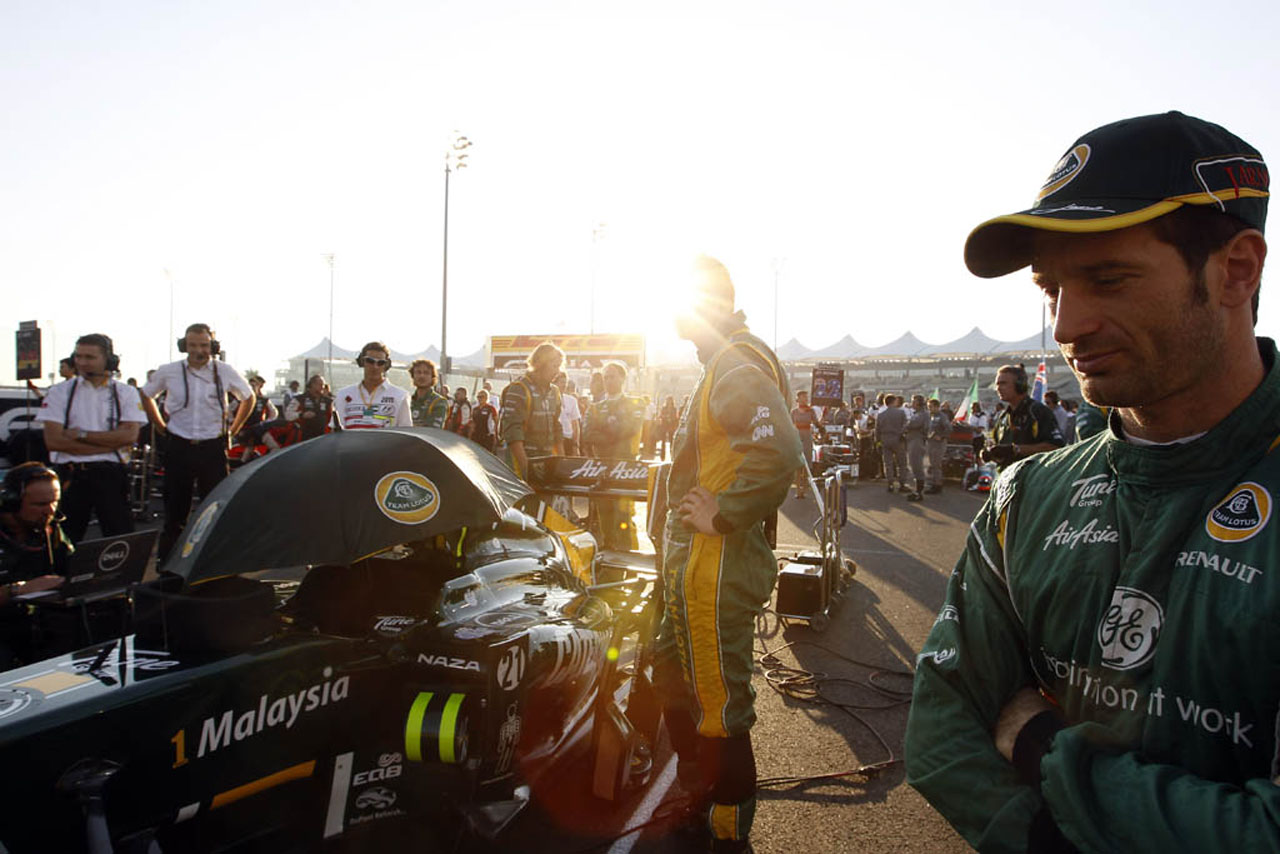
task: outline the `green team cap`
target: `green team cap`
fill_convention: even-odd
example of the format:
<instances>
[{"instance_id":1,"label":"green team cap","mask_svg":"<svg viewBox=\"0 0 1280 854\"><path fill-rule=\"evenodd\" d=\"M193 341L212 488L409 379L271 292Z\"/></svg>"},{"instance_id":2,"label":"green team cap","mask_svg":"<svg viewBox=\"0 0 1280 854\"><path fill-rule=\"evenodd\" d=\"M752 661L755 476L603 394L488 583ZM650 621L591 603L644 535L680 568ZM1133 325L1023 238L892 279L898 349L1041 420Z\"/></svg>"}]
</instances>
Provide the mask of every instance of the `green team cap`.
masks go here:
<instances>
[{"instance_id":1,"label":"green team cap","mask_svg":"<svg viewBox=\"0 0 1280 854\"><path fill-rule=\"evenodd\" d=\"M1175 111L1127 119L1097 128L1078 139L1056 164L1030 209L985 221L968 236L964 252L966 265L973 274L987 279L1004 275L1031 264L1033 230L1073 233L1097 233L1125 228L1155 219L1184 205L1210 205L1260 231L1264 230L1270 181L1267 166L1257 150L1219 125Z\"/></svg>"}]
</instances>

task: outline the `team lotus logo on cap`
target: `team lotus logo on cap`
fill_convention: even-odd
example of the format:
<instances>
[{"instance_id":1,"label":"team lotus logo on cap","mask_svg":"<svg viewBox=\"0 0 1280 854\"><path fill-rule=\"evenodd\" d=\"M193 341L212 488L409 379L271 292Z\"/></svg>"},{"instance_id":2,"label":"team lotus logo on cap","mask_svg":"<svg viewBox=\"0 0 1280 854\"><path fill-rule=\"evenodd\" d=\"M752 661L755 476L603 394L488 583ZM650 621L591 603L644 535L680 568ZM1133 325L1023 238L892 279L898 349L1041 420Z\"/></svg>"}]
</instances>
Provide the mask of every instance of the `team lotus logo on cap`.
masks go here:
<instances>
[{"instance_id":1,"label":"team lotus logo on cap","mask_svg":"<svg viewBox=\"0 0 1280 854\"><path fill-rule=\"evenodd\" d=\"M1252 538L1266 526L1271 512L1271 497L1265 488L1255 482L1246 482L1239 485L1209 512L1205 522L1206 531L1212 538L1221 542L1241 542Z\"/></svg>"},{"instance_id":2,"label":"team lotus logo on cap","mask_svg":"<svg viewBox=\"0 0 1280 854\"><path fill-rule=\"evenodd\" d=\"M1081 143L1073 148L1063 156L1054 168L1038 194L1037 200L1041 200L1061 189L1077 177L1085 166L1089 158L1091 150L1088 144Z\"/></svg>"},{"instance_id":3,"label":"team lotus logo on cap","mask_svg":"<svg viewBox=\"0 0 1280 854\"><path fill-rule=\"evenodd\" d=\"M432 518L439 509L439 493L435 483L417 472L397 471L383 476L375 486L375 500L382 513L394 521L405 524L420 524Z\"/></svg>"}]
</instances>

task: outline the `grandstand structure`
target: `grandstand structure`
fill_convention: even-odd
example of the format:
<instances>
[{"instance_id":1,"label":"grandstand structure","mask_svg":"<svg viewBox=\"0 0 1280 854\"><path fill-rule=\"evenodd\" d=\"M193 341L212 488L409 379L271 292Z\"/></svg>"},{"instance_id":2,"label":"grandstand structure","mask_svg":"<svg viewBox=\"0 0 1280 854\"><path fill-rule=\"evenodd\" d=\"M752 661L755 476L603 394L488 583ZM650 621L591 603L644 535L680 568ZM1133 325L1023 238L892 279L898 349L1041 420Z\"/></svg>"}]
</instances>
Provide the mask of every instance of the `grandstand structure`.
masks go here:
<instances>
[{"instance_id":1,"label":"grandstand structure","mask_svg":"<svg viewBox=\"0 0 1280 854\"><path fill-rule=\"evenodd\" d=\"M997 341L976 327L964 336L943 344L928 344L909 332L887 344L870 348L847 336L824 348L810 349L793 339L777 349L793 390L810 389L813 369L819 365L834 365L844 370L846 397L861 390L871 400L879 392L928 395L936 389L943 399L958 403L968 392L976 375L982 401L987 408L997 400L992 387L997 369L1004 364L1023 364L1033 377L1039 362L1046 361L1048 385L1064 398L1080 400L1079 386L1054 343L1051 328L1019 341ZM304 381L307 374L331 373L334 388L358 382L362 374L353 362L357 351L333 345L325 338L311 348L290 358L286 366L276 371L277 389L283 389L292 378ZM700 372L691 349L687 361L677 364L649 364L630 373L629 391L659 400L670 394L678 401L693 390ZM518 370L494 370L488 346L468 355L454 357L448 382L474 388L482 378L491 378L499 391ZM431 346L417 353L391 352L393 366L388 374L390 381L407 389L413 386L404 368L417 357L439 361L438 348ZM570 378L584 388L591 369L569 367Z\"/></svg>"},{"instance_id":2,"label":"grandstand structure","mask_svg":"<svg viewBox=\"0 0 1280 854\"><path fill-rule=\"evenodd\" d=\"M937 388L944 400L958 401L964 397L977 376L983 404L996 400L992 386L998 368L1006 364L1023 364L1033 379L1040 361L1046 362L1047 386L1064 398L1080 400L1078 384L1054 342L1051 327L1022 340L1002 341L992 338L975 326L969 333L952 341L940 344L927 344L910 332L885 345L868 347L847 336L827 347L811 350L793 339L777 349L795 389L808 388L813 368L822 363L844 368L846 392L865 391L869 398L882 391L910 395L916 393L928 395Z\"/></svg>"}]
</instances>

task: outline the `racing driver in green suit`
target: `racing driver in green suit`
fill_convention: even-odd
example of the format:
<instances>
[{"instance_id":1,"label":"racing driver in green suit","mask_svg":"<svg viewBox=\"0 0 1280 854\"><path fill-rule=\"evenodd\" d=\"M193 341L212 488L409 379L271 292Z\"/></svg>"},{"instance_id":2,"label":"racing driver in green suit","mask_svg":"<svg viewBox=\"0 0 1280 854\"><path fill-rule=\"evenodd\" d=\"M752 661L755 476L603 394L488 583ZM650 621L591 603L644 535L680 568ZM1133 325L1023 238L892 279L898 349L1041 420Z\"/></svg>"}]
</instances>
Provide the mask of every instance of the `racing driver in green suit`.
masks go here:
<instances>
[{"instance_id":1,"label":"racing driver in green suit","mask_svg":"<svg viewBox=\"0 0 1280 854\"><path fill-rule=\"evenodd\" d=\"M752 684L754 620L770 597L778 567L764 532L764 522L785 499L798 467L804 465L799 437L790 419L786 378L772 350L747 330L743 313L734 311L734 289L727 271L718 261L704 256L695 263L694 309L677 318L678 334L695 344L704 369L675 434L668 492L673 508L666 518L663 570L664 620L656 647L656 678L682 784L695 798L694 819L710 831L712 851L749 851L748 835L755 811L756 771L749 732L755 720Z\"/></svg>"},{"instance_id":2,"label":"racing driver in green suit","mask_svg":"<svg viewBox=\"0 0 1280 854\"><path fill-rule=\"evenodd\" d=\"M965 262L978 277L997 277L1029 265L1054 317L1054 336L1091 404L1111 408L1107 430L1078 444L1027 458L1004 471L975 521L918 664L906 738L907 779L980 851L1244 852L1280 850L1280 526L1270 528L1280 475L1280 373L1273 341L1253 336L1264 256L1268 169L1255 149L1220 126L1172 112L1115 122L1080 137L1056 166L1031 209L982 223L966 241Z\"/></svg>"}]
</instances>

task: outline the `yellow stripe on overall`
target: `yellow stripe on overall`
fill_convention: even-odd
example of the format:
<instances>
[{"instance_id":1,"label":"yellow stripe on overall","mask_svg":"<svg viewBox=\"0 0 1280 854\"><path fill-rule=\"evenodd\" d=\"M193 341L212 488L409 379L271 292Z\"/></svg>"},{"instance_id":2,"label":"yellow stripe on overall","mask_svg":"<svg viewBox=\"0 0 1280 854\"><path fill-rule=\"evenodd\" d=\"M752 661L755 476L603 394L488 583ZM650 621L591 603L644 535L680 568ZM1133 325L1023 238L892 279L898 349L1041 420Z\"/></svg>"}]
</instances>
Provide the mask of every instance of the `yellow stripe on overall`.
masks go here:
<instances>
[{"instance_id":1,"label":"yellow stripe on overall","mask_svg":"<svg viewBox=\"0 0 1280 854\"><path fill-rule=\"evenodd\" d=\"M720 595L719 585L724 553L724 537L694 533L683 581L683 590L689 639L691 683L703 716L697 727L703 736L724 737L728 735L725 716L729 695L724 673L719 631ZM733 451L726 433L711 415L710 400L720 358L731 348L725 347L709 364L698 404L698 419L696 427L699 484L714 495L719 494L735 480L744 455ZM731 335L730 344L748 350L771 369L775 382L781 381L771 358L748 342L734 341ZM702 643L695 643L694 638L703 639Z\"/></svg>"}]
</instances>

